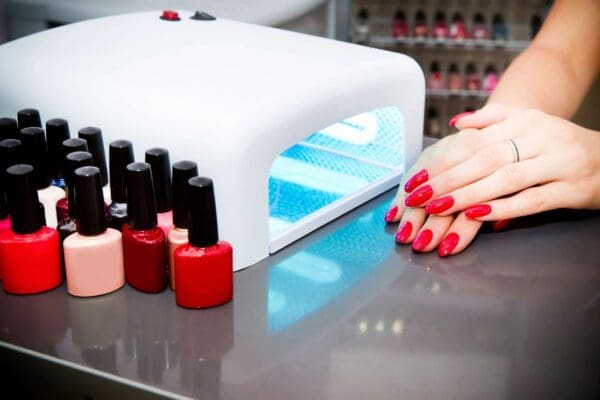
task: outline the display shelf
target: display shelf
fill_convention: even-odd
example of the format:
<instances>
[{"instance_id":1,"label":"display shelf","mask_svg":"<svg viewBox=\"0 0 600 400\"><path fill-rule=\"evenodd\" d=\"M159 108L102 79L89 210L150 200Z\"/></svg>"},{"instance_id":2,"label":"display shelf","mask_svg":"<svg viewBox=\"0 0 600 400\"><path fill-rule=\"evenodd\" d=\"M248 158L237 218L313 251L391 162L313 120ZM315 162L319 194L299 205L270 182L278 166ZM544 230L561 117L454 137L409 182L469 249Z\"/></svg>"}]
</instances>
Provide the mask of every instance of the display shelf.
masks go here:
<instances>
[{"instance_id":1,"label":"display shelf","mask_svg":"<svg viewBox=\"0 0 600 400\"><path fill-rule=\"evenodd\" d=\"M454 50L483 50L494 51L501 50L519 52L523 50L528 46L530 42L525 40L516 40L498 41L490 39L469 39L459 40L431 38L417 38L413 37L397 38L387 35L372 35L365 44L373 47L386 48L401 46L453 51Z\"/></svg>"},{"instance_id":2,"label":"display shelf","mask_svg":"<svg viewBox=\"0 0 600 400\"><path fill-rule=\"evenodd\" d=\"M427 89L426 94L427 98L437 98L441 99L454 98L465 98L486 99L490 93L484 90L478 90L476 91L463 89L463 90L436 89L435 89Z\"/></svg>"}]
</instances>

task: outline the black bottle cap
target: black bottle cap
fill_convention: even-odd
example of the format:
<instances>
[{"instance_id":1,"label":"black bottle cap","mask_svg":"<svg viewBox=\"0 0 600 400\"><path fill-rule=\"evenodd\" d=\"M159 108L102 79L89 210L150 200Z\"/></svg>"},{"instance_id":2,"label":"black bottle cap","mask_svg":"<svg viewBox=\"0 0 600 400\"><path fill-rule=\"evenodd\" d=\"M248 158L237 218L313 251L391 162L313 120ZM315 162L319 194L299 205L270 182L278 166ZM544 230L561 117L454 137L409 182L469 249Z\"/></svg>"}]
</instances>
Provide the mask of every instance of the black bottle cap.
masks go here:
<instances>
[{"instance_id":1,"label":"black bottle cap","mask_svg":"<svg viewBox=\"0 0 600 400\"><path fill-rule=\"evenodd\" d=\"M474 15L473 19L474 23L479 24L484 24L485 22L485 20L482 14L478 13Z\"/></svg>"},{"instance_id":2,"label":"black bottle cap","mask_svg":"<svg viewBox=\"0 0 600 400\"><path fill-rule=\"evenodd\" d=\"M473 74L477 73L477 69L474 63L468 63L466 67L466 73L469 74Z\"/></svg>"},{"instance_id":3,"label":"black bottle cap","mask_svg":"<svg viewBox=\"0 0 600 400\"><path fill-rule=\"evenodd\" d=\"M188 193L190 200L190 216L191 224L188 234L190 244L195 247L206 247L214 245L218 242L218 228L214 194L213 183L211 179L203 177L193 177L188 180Z\"/></svg>"},{"instance_id":4,"label":"black bottle cap","mask_svg":"<svg viewBox=\"0 0 600 400\"><path fill-rule=\"evenodd\" d=\"M75 191L76 199L75 216L78 226L78 232L83 235L88 236L93 236L98 235L106 231L107 225L104 201L102 192L101 177L100 171L97 167L89 166L85 166L75 170Z\"/></svg>"},{"instance_id":5,"label":"black bottle cap","mask_svg":"<svg viewBox=\"0 0 600 400\"><path fill-rule=\"evenodd\" d=\"M5 174L6 169L11 166L16 164L23 163L23 146L21 141L16 139L6 139L1 141L0 142L0 180Z\"/></svg>"},{"instance_id":6,"label":"black bottle cap","mask_svg":"<svg viewBox=\"0 0 600 400\"><path fill-rule=\"evenodd\" d=\"M190 161L184 161L186 160L174 163L172 169L172 190L173 212L173 223L176 228L188 229L190 225L189 197L187 191L188 180L198 175L197 163Z\"/></svg>"},{"instance_id":7,"label":"black bottle cap","mask_svg":"<svg viewBox=\"0 0 600 400\"><path fill-rule=\"evenodd\" d=\"M38 190L50 186L51 180L48 167L48 158L46 142L44 131L42 128L35 127L21 128L21 135L24 151L24 157L25 163L31 165L34 169L36 183Z\"/></svg>"},{"instance_id":8,"label":"black bottle cap","mask_svg":"<svg viewBox=\"0 0 600 400\"><path fill-rule=\"evenodd\" d=\"M451 63L449 67L448 73L458 73L459 71L458 67L455 63Z\"/></svg>"},{"instance_id":9,"label":"black bottle cap","mask_svg":"<svg viewBox=\"0 0 600 400\"><path fill-rule=\"evenodd\" d=\"M497 72L495 66L491 64L488 64L486 67L485 72L486 76L488 74L496 74Z\"/></svg>"},{"instance_id":10,"label":"black bottle cap","mask_svg":"<svg viewBox=\"0 0 600 400\"><path fill-rule=\"evenodd\" d=\"M438 11L435 15L435 21L439 23L442 23L446 21L446 16L444 12L440 11Z\"/></svg>"},{"instance_id":11,"label":"black bottle cap","mask_svg":"<svg viewBox=\"0 0 600 400\"><path fill-rule=\"evenodd\" d=\"M134 162L133 147L132 142L125 140L118 140L110 143L109 148L110 180L111 198L113 202L120 203L127 203L126 178L126 168L130 163Z\"/></svg>"},{"instance_id":12,"label":"black bottle cap","mask_svg":"<svg viewBox=\"0 0 600 400\"><path fill-rule=\"evenodd\" d=\"M440 72L440 70L439 63L437 61L433 61L431 65L430 70L432 72Z\"/></svg>"},{"instance_id":13,"label":"black bottle cap","mask_svg":"<svg viewBox=\"0 0 600 400\"><path fill-rule=\"evenodd\" d=\"M102 186L108 185L108 176L102 131L96 127L86 127L78 130L78 138L86 140L88 147L88 151L92 154L95 166L100 169Z\"/></svg>"},{"instance_id":14,"label":"black bottle cap","mask_svg":"<svg viewBox=\"0 0 600 400\"><path fill-rule=\"evenodd\" d=\"M153 181L151 166L147 163L138 162L129 164L126 168L127 188L127 208L129 217L128 222L129 228L133 230L148 230L156 227L157 223L156 207L155 203Z\"/></svg>"},{"instance_id":15,"label":"black bottle cap","mask_svg":"<svg viewBox=\"0 0 600 400\"><path fill-rule=\"evenodd\" d=\"M405 20L406 18L404 11L401 10L397 10L394 17L395 20Z\"/></svg>"},{"instance_id":16,"label":"black bottle cap","mask_svg":"<svg viewBox=\"0 0 600 400\"><path fill-rule=\"evenodd\" d=\"M84 151L78 151L67 154L65 162L65 186L67 193L69 209L69 216L75 216L76 214L75 201L76 203L75 194L75 170L85 166L93 166L93 157L91 153Z\"/></svg>"},{"instance_id":17,"label":"black bottle cap","mask_svg":"<svg viewBox=\"0 0 600 400\"><path fill-rule=\"evenodd\" d=\"M421 10L420 10L416 12L415 20L420 23L421 22L425 22L426 18L426 17L425 13Z\"/></svg>"},{"instance_id":18,"label":"black bottle cap","mask_svg":"<svg viewBox=\"0 0 600 400\"><path fill-rule=\"evenodd\" d=\"M502 15L500 14L495 14L493 18L493 24L504 24L504 20Z\"/></svg>"},{"instance_id":19,"label":"black bottle cap","mask_svg":"<svg viewBox=\"0 0 600 400\"><path fill-rule=\"evenodd\" d=\"M361 8L358 13L357 16L358 20L365 21L369 18L369 13L367 9L365 8Z\"/></svg>"},{"instance_id":20,"label":"black bottle cap","mask_svg":"<svg viewBox=\"0 0 600 400\"><path fill-rule=\"evenodd\" d=\"M37 127L41 128L42 126L40 115L38 110L29 108L20 110L19 109L17 116L19 129L30 127Z\"/></svg>"},{"instance_id":21,"label":"black bottle cap","mask_svg":"<svg viewBox=\"0 0 600 400\"><path fill-rule=\"evenodd\" d=\"M457 12L457 13L454 14L452 18L452 21L456 23L457 22L463 22L463 18L461 14Z\"/></svg>"},{"instance_id":22,"label":"black bottle cap","mask_svg":"<svg viewBox=\"0 0 600 400\"><path fill-rule=\"evenodd\" d=\"M430 107L427 112L427 118L429 119L438 118L439 116L439 115L436 109L432 107Z\"/></svg>"},{"instance_id":23,"label":"black bottle cap","mask_svg":"<svg viewBox=\"0 0 600 400\"><path fill-rule=\"evenodd\" d=\"M70 138L70 134L68 122L64 119L57 118L55 119L51 119L46 122L46 133L49 164L49 173L52 179L57 179L64 178L64 156L62 147L62 143Z\"/></svg>"},{"instance_id":24,"label":"black bottle cap","mask_svg":"<svg viewBox=\"0 0 600 400\"><path fill-rule=\"evenodd\" d=\"M11 228L13 232L20 234L26 234L38 231L44 224L44 218L43 207L40 206L35 180L34 167L24 164L18 164L10 167L6 171L8 182L7 198L11 214Z\"/></svg>"},{"instance_id":25,"label":"black bottle cap","mask_svg":"<svg viewBox=\"0 0 600 400\"><path fill-rule=\"evenodd\" d=\"M171 170L169 154L168 150L163 148L153 148L146 151L145 156L145 162L149 164L151 168L154 187L154 195L156 203L156 208L158 213L162 213L171 210L172 207Z\"/></svg>"},{"instance_id":26,"label":"black bottle cap","mask_svg":"<svg viewBox=\"0 0 600 400\"><path fill-rule=\"evenodd\" d=\"M88 152L88 146L86 141L82 139L76 138L71 138L62 142L61 146L63 150L63 158L70 153L77 151L83 151Z\"/></svg>"},{"instance_id":27,"label":"black bottle cap","mask_svg":"<svg viewBox=\"0 0 600 400\"><path fill-rule=\"evenodd\" d=\"M0 140L11 139L20 139L18 126L16 120L12 118L0 118Z\"/></svg>"}]
</instances>

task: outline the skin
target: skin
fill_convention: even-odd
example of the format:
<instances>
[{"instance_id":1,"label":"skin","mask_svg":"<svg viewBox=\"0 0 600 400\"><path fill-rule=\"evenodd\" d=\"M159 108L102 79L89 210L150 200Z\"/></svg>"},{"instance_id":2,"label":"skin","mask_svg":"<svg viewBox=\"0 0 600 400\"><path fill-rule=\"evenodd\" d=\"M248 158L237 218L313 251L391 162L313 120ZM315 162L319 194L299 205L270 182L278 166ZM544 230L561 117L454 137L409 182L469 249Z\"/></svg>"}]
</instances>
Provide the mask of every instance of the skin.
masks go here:
<instances>
[{"instance_id":1,"label":"skin","mask_svg":"<svg viewBox=\"0 0 600 400\"><path fill-rule=\"evenodd\" d=\"M511 63L485 107L472 114L459 118L455 125L459 132L443 139L424 151L417 162L405 175L392 205L399 208L391 222L398 222L399 231L407 221L412 224L412 232L402 244L414 243L416 237L427 228L433 232L431 243L418 251L433 251L451 233L459 234L458 244L447 255L459 253L471 243L484 221L506 220L558 208L600 209L600 134L567 121L577 109L600 70L600 3L596 0L557 0L552 8L542 28L530 46ZM427 170L429 180L411 190L412 194L421 187L429 184L434 191L431 200L417 207L407 207L404 202L409 193L404 192L405 181L423 169ZM427 213L424 206L448 194L455 200L453 206L437 215ZM468 207L486 203L492 210L487 216L474 219L468 218L465 213ZM506 141L511 137L519 149L521 161L515 164L512 146Z\"/></svg>"}]
</instances>

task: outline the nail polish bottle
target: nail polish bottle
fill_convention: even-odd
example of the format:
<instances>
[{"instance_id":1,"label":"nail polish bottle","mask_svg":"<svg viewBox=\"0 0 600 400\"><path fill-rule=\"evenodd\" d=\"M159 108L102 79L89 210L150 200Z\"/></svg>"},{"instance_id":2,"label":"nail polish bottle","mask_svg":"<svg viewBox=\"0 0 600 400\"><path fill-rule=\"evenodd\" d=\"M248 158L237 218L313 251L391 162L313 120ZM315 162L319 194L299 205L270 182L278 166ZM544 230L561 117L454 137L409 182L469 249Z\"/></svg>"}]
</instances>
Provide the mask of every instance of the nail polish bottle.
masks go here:
<instances>
[{"instance_id":1,"label":"nail polish bottle","mask_svg":"<svg viewBox=\"0 0 600 400\"><path fill-rule=\"evenodd\" d=\"M43 214L40 208L36 187L34 169L31 165L17 164L7 169L6 174L8 181L8 201L11 212L11 229L0 234L0 253L2 257L2 266L3 287L6 292L16 294L30 294L42 292L55 288L62 283L59 248L59 236L55 229L44 226L43 219Z\"/></svg>"},{"instance_id":2,"label":"nail polish bottle","mask_svg":"<svg viewBox=\"0 0 600 400\"><path fill-rule=\"evenodd\" d=\"M430 107L427 112L427 115L425 127L425 135L429 137L436 138L441 138L441 125L439 115L435 108Z\"/></svg>"},{"instance_id":3,"label":"nail polish bottle","mask_svg":"<svg viewBox=\"0 0 600 400\"><path fill-rule=\"evenodd\" d=\"M127 166L127 197L128 221L123 227L123 245L125 274L127 283L137 290L150 293L157 293L162 291L166 288L167 278L166 240L163 230L157 226L157 216L154 196L153 179L150 165L146 163L132 163Z\"/></svg>"},{"instance_id":4,"label":"nail polish bottle","mask_svg":"<svg viewBox=\"0 0 600 400\"><path fill-rule=\"evenodd\" d=\"M80 297L88 297L100 295L115 291L124 285L124 275L122 241L122 237L120 232L107 226L102 189L100 170L96 167L87 166L79 168L75 171L75 193L77 232L67 237L63 243L68 292L72 295Z\"/></svg>"},{"instance_id":5,"label":"nail polish bottle","mask_svg":"<svg viewBox=\"0 0 600 400\"><path fill-rule=\"evenodd\" d=\"M472 91L479 91L481 88L481 80L480 76L477 71L477 69L474 63L468 63L466 67L466 86L467 90Z\"/></svg>"},{"instance_id":6,"label":"nail polish bottle","mask_svg":"<svg viewBox=\"0 0 600 400\"><path fill-rule=\"evenodd\" d=\"M451 92L455 92L459 91L463 88L461 75L457 65L455 63L451 63L449 67L448 72L447 78L448 82L447 84L448 88Z\"/></svg>"},{"instance_id":7,"label":"nail polish bottle","mask_svg":"<svg viewBox=\"0 0 600 400\"><path fill-rule=\"evenodd\" d=\"M406 17L404 12L402 10L398 10L395 15L392 24L392 34L395 38L400 39L406 38L408 35L408 25L406 21Z\"/></svg>"},{"instance_id":8,"label":"nail polish bottle","mask_svg":"<svg viewBox=\"0 0 600 400\"><path fill-rule=\"evenodd\" d=\"M70 138L70 134L68 122L64 119L58 118L51 119L46 122L46 135L49 164L49 171L51 179L51 184L64 189L65 185L64 178L64 164L62 142Z\"/></svg>"},{"instance_id":9,"label":"nail polish bottle","mask_svg":"<svg viewBox=\"0 0 600 400\"><path fill-rule=\"evenodd\" d=\"M496 14L493 18L491 38L498 44L502 44L504 41L508 40L508 32L507 27L501 14Z\"/></svg>"},{"instance_id":10,"label":"nail polish bottle","mask_svg":"<svg viewBox=\"0 0 600 400\"><path fill-rule=\"evenodd\" d=\"M485 19L481 13L476 13L473 18L472 35L473 39L477 41L485 40L488 36L488 32L485 23Z\"/></svg>"},{"instance_id":11,"label":"nail polish bottle","mask_svg":"<svg viewBox=\"0 0 600 400\"><path fill-rule=\"evenodd\" d=\"M369 17L369 11L365 8L361 8L358 13L356 19L355 29L353 37L355 43L361 44L365 44L369 42L370 34L370 28L368 23Z\"/></svg>"},{"instance_id":12,"label":"nail polish bottle","mask_svg":"<svg viewBox=\"0 0 600 400\"><path fill-rule=\"evenodd\" d=\"M95 166L100 169L103 194L106 203L111 203L111 191L108 182L108 176L102 131L96 127L86 127L78 130L78 138L86 140L88 147L88 151L92 154Z\"/></svg>"},{"instance_id":13,"label":"nail polish bottle","mask_svg":"<svg viewBox=\"0 0 600 400\"><path fill-rule=\"evenodd\" d=\"M442 74L440 70L439 63L435 60L431 65L429 74L427 78L427 85L428 89L433 90L439 90L443 89L444 83L443 84Z\"/></svg>"},{"instance_id":14,"label":"nail polish bottle","mask_svg":"<svg viewBox=\"0 0 600 400\"><path fill-rule=\"evenodd\" d=\"M462 16L460 13L454 13L450 27L449 34L450 38L454 40L459 42L463 41L467 38L468 34L467 29Z\"/></svg>"},{"instance_id":15,"label":"nail polish bottle","mask_svg":"<svg viewBox=\"0 0 600 400\"><path fill-rule=\"evenodd\" d=\"M169 231L167 239L168 243L169 283L171 289L175 290L174 252L180 246L188 243L188 231L190 224L190 200L187 194L187 184L189 179L198 175L197 164L191 161L180 161L173 164L172 171L172 176L173 180L172 187L173 215L173 228Z\"/></svg>"},{"instance_id":16,"label":"nail polish bottle","mask_svg":"<svg viewBox=\"0 0 600 400\"><path fill-rule=\"evenodd\" d=\"M69 138L71 139L64 140L61 144L62 157L61 158L61 164L65 165L66 161L66 156L71 153L81 151L88 152L88 148L87 143L85 140L77 138ZM59 223L64 220L72 217L69 213L68 198L65 196L56 203L56 208L57 220Z\"/></svg>"},{"instance_id":17,"label":"nail polish bottle","mask_svg":"<svg viewBox=\"0 0 600 400\"><path fill-rule=\"evenodd\" d=\"M51 185L51 179L49 174L47 146L43 129L35 127L21 128L21 134L23 143L25 163L33 166L38 192L39 201L44 205L46 225L52 227L57 227L57 222L56 205L59 200L65 197L65 191L58 187Z\"/></svg>"},{"instance_id":18,"label":"nail polish bottle","mask_svg":"<svg viewBox=\"0 0 600 400\"><path fill-rule=\"evenodd\" d=\"M413 35L416 39L421 40L425 39L428 35L428 28L425 13L420 10L416 12L415 20L415 24L413 28Z\"/></svg>"},{"instance_id":19,"label":"nail polish bottle","mask_svg":"<svg viewBox=\"0 0 600 400\"><path fill-rule=\"evenodd\" d=\"M495 88L498 82L498 76L497 72L495 68L492 64L489 64L486 68L484 77L483 82L483 88L488 94L494 91Z\"/></svg>"},{"instance_id":20,"label":"nail polish bottle","mask_svg":"<svg viewBox=\"0 0 600 400\"><path fill-rule=\"evenodd\" d=\"M433 37L439 41L442 41L448 37L449 33L448 25L447 25L445 13L440 11L435 14L433 30L432 31Z\"/></svg>"},{"instance_id":21,"label":"nail polish bottle","mask_svg":"<svg viewBox=\"0 0 600 400\"><path fill-rule=\"evenodd\" d=\"M154 191L154 196L156 203L158 225L163 231L166 237L173 226L172 205L171 170L170 160L168 150L161 148L152 148L145 152L145 162L149 164L151 168Z\"/></svg>"},{"instance_id":22,"label":"nail polish bottle","mask_svg":"<svg viewBox=\"0 0 600 400\"><path fill-rule=\"evenodd\" d=\"M118 140L110 143L109 148L110 180L110 185L112 202L109 207L109 224L113 229L121 230L123 225L128 220L127 209L126 166L134 162L133 147L131 142L126 140Z\"/></svg>"},{"instance_id":23,"label":"nail polish bottle","mask_svg":"<svg viewBox=\"0 0 600 400\"><path fill-rule=\"evenodd\" d=\"M18 139L20 137L16 119L11 118L0 118L0 141L7 139Z\"/></svg>"},{"instance_id":24,"label":"nail polish bottle","mask_svg":"<svg viewBox=\"0 0 600 400\"><path fill-rule=\"evenodd\" d=\"M531 39L535 38L535 37L541 28L543 22L541 17L537 14L532 16L530 21L531 33Z\"/></svg>"},{"instance_id":25,"label":"nail polish bottle","mask_svg":"<svg viewBox=\"0 0 600 400\"><path fill-rule=\"evenodd\" d=\"M224 241L219 241L213 182L209 178L195 177L188 180L188 194L190 198L190 216L189 243L181 246L175 251L176 304L188 308L204 308L216 306L231 301L233 294L233 251L231 245Z\"/></svg>"},{"instance_id":26,"label":"nail polish bottle","mask_svg":"<svg viewBox=\"0 0 600 400\"><path fill-rule=\"evenodd\" d=\"M23 162L22 147L22 141L15 139L5 139L0 142L0 232L9 230L11 225L7 198L8 182L8 178L6 171L9 167ZM0 280L1 278L1 264L0 266ZM2 262L0 258L0 265Z\"/></svg>"},{"instance_id":27,"label":"nail polish bottle","mask_svg":"<svg viewBox=\"0 0 600 400\"><path fill-rule=\"evenodd\" d=\"M29 127L37 127L42 128L41 118L38 110L36 109L29 108L27 109L23 109L18 111L17 115L18 125L19 130Z\"/></svg>"}]
</instances>

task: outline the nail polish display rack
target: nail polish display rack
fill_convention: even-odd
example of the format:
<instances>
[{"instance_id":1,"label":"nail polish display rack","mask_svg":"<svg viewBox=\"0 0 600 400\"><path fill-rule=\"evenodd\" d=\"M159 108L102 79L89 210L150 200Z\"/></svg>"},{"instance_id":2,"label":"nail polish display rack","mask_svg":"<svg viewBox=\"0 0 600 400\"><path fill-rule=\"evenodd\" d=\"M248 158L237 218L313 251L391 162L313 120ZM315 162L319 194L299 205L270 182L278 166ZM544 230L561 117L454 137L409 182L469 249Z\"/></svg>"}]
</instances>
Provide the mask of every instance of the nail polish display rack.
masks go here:
<instances>
[{"instance_id":1,"label":"nail polish display rack","mask_svg":"<svg viewBox=\"0 0 600 400\"><path fill-rule=\"evenodd\" d=\"M543 19L547 13L549 1L545 0L424 0L354 0L352 6L352 24L350 37L353 42L369 46L407 54L419 62L428 80L432 64L436 62L439 66L443 83L440 89L426 89L426 108L425 135L437 138L442 137L455 131L446 124L452 116L463 111L476 109L484 105L490 93L485 90L468 90L465 83L460 90L449 90L448 85L448 69L451 64L458 66L462 82L466 81L465 67L469 64L474 65L483 83L485 69L491 65L500 76L514 58L530 44L534 29L532 21ZM444 13L446 26L450 27L454 14L459 13L462 17L467 30L467 38L461 40L433 37L433 30L437 12ZM493 20L496 15L501 15L506 31L506 40L492 40ZM474 18L478 14L482 15L487 33L485 38L474 39L472 35ZM406 19L407 34L399 37L393 34L394 18L401 11ZM416 15L420 12L424 14L428 34L424 37L415 37Z\"/></svg>"}]
</instances>

